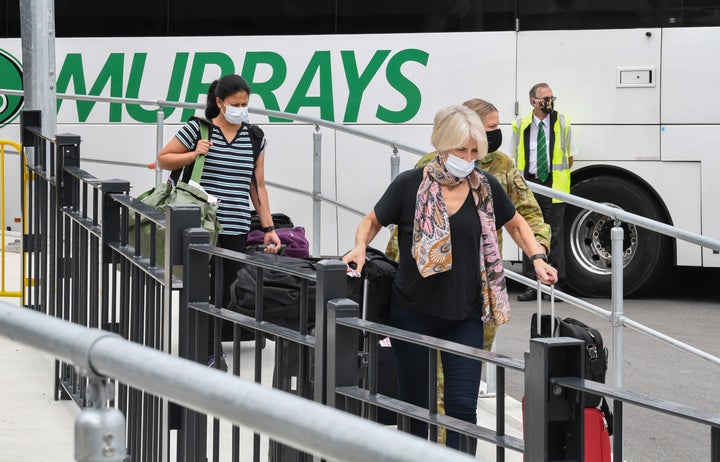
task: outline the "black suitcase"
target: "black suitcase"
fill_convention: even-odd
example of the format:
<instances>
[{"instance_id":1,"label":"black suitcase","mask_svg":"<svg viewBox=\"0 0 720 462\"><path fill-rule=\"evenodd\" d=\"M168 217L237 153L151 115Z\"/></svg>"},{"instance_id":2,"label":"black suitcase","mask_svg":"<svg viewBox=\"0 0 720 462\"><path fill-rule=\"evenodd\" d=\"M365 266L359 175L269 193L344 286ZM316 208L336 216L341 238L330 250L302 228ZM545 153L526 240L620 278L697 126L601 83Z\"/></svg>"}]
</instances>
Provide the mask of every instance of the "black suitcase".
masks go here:
<instances>
[{"instance_id":1,"label":"black suitcase","mask_svg":"<svg viewBox=\"0 0 720 462\"><path fill-rule=\"evenodd\" d=\"M385 323L390 305L390 292L397 268L397 263L382 252L373 248L367 248L367 260L360 278L347 276L347 297L357 302L361 309L360 317L376 322ZM263 276L263 320L295 330L299 329L301 314L301 278L278 271L265 270ZM277 388L297 395L302 388L304 397L312 399L314 390L312 379L312 358L308 354L305 361L300 362L300 347L292 342L279 342L276 346L282 366L280 371L277 366L273 373L273 384ZM231 301L227 308L255 318L256 271L254 266L248 265L240 269L231 287ZM397 397L394 363L391 348L384 347L380 349L379 393ZM319 258L297 258L251 250L248 254L298 269L314 271ZM293 448L271 441L270 450L270 460L297 460L301 453ZM313 329L315 318L316 287L314 281L307 281L308 298L307 305L308 328ZM378 421L396 423L395 413L380 411ZM298 383L301 369L305 372L305 380L303 384ZM359 347L362 349L364 336L359 335Z\"/></svg>"},{"instance_id":2,"label":"black suitcase","mask_svg":"<svg viewBox=\"0 0 720 462\"><path fill-rule=\"evenodd\" d=\"M585 378L604 384L608 365L608 349L605 347L601 333L596 329L589 326L580 321L570 317L564 318L556 317L554 313L554 286L551 286L550 302L551 310L551 315L542 315L541 311L542 303L540 283L538 283L537 291L538 301L538 312L532 315L530 332L531 338L544 337L567 337L579 339L585 342ZM605 416L610 434L612 434L613 418L606 400L601 396L589 393L585 394L585 408L600 408Z\"/></svg>"}]
</instances>

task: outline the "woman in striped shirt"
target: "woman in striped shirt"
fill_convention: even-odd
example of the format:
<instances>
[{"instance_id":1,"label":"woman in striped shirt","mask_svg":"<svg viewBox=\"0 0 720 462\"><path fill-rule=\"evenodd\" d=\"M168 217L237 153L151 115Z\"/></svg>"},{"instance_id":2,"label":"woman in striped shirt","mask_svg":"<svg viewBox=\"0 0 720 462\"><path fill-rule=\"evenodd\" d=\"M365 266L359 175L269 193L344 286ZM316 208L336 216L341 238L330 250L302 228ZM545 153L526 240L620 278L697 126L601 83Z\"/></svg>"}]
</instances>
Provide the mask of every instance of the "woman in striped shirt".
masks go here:
<instances>
[{"instance_id":1,"label":"woman in striped shirt","mask_svg":"<svg viewBox=\"0 0 720 462\"><path fill-rule=\"evenodd\" d=\"M256 210L265 235L266 252L276 253L280 248L281 242L274 229L264 177L264 158L266 141L259 127L250 125L247 107L251 89L241 76L230 74L210 84L205 112L206 119L210 122L210 140L200 140L199 120L192 119L178 131L174 138L160 151L158 159L160 167L169 170L175 170L192 164L199 155L207 156L200 184L206 192L219 200L217 215L223 228L218 238L218 246L243 252L250 227L252 208ZM229 303L229 288L237 273L237 262L225 259L223 266L224 281L222 307ZM254 155L253 144L255 142L258 155Z\"/></svg>"}]
</instances>

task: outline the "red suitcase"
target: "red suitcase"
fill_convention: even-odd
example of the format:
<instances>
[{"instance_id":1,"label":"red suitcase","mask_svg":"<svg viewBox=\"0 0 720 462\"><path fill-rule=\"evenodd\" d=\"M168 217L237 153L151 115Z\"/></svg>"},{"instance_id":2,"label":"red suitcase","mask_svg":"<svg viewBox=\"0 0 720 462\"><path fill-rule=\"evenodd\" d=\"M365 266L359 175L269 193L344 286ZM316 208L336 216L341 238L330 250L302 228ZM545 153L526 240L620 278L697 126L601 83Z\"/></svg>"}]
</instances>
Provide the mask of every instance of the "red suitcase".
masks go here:
<instances>
[{"instance_id":1,"label":"red suitcase","mask_svg":"<svg viewBox=\"0 0 720 462\"><path fill-rule=\"evenodd\" d=\"M611 462L611 452L609 432L601 410L597 408L585 408L584 423L584 462ZM524 418L524 403L525 399L523 397L522 402L522 410Z\"/></svg>"},{"instance_id":2,"label":"red suitcase","mask_svg":"<svg viewBox=\"0 0 720 462\"><path fill-rule=\"evenodd\" d=\"M585 462L610 462L611 458L610 439L607 426L604 419L602 411L597 408L585 408L584 423L585 427L584 448Z\"/></svg>"}]
</instances>

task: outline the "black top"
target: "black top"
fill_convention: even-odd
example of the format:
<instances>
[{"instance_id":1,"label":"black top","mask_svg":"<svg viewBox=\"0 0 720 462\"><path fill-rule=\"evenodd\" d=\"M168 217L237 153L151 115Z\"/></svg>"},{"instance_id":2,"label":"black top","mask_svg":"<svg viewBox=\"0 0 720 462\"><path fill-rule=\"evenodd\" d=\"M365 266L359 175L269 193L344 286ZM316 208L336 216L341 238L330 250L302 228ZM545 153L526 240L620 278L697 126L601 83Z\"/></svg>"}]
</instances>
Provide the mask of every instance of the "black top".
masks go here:
<instances>
[{"instance_id":1,"label":"black top","mask_svg":"<svg viewBox=\"0 0 720 462\"><path fill-rule=\"evenodd\" d=\"M410 250L411 245L416 196L423 176L423 168L416 168L399 174L375 206L374 210L378 220L383 226L398 224L398 241L400 258L398 271L393 286L392 305L414 312L446 319L466 319L474 311L482 309L482 295L479 280L479 251L481 228L477 210L471 193L458 211L450 217L452 253L452 270L422 278ZM496 227L500 228L515 215L515 208L496 178L487 172L483 172L489 181L494 204Z\"/></svg>"}]
</instances>

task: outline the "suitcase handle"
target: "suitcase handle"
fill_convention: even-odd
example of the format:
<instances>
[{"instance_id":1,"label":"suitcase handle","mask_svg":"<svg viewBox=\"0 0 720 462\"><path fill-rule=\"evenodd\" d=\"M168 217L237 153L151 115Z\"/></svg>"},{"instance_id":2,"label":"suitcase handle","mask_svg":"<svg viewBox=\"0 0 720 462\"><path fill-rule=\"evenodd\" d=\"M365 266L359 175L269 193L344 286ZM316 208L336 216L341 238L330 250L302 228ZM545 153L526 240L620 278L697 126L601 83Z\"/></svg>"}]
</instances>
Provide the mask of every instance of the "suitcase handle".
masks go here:
<instances>
[{"instance_id":1,"label":"suitcase handle","mask_svg":"<svg viewBox=\"0 0 720 462\"><path fill-rule=\"evenodd\" d=\"M258 245L247 247L251 250L262 251L267 248L273 244L258 244ZM285 244L281 244L280 249L277 254L278 255L282 255L284 254L286 249L287 249L287 245Z\"/></svg>"},{"instance_id":2,"label":"suitcase handle","mask_svg":"<svg viewBox=\"0 0 720 462\"><path fill-rule=\"evenodd\" d=\"M542 298L542 290L541 292L542 285L541 280L536 280L537 285L536 289L537 297L537 315L536 324L537 332L540 333L541 332ZM554 283L550 287L551 326L551 336L553 337L557 336L557 330L559 330L555 328L555 304Z\"/></svg>"}]
</instances>

